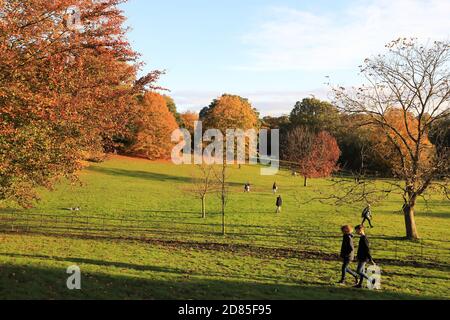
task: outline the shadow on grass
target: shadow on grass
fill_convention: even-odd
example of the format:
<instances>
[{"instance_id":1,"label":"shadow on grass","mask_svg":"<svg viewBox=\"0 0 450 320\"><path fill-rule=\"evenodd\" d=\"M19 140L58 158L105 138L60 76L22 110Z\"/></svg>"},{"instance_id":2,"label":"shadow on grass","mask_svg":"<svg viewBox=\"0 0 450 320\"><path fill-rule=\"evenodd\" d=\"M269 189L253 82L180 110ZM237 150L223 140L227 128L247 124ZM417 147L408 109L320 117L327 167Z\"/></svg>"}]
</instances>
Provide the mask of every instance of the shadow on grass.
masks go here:
<instances>
[{"instance_id":1,"label":"shadow on grass","mask_svg":"<svg viewBox=\"0 0 450 320\"><path fill-rule=\"evenodd\" d=\"M170 181L181 182L186 183L192 180L188 177L184 177L168 175L164 174L145 171L137 171L121 169L106 168L100 167L92 167L92 166L85 169L89 171L107 175L119 177L123 177L136 178L146 180L163 182L164 181Z\"/></svg>"},{"instance_id":2,"label":"shadow on grass","mask_svg":"<svg viewBox=\"0 0 450 320\"><path fill-rule=\"evenodd\" d=\"M65 268L46 268L34 266L2 265L0 276L0 299L23 299L27 300L40 299L142 299L150 300L171 299L207 299L211 300L226 299L248 299L266 299L270 300L285 299L295 300L334 299L421 299L424 297L390 292L378 292L339 287L298 284L278 284L250 281L220 280L195 277L188 278L179 276L170 280L158 279L147 279L136 276L114 275L108 274L106 269L103 273L84 272L82 267L82 290L69 291L66 286L67 276Z\"/></svg>"},{"instance_id":3,"label":"shadow on grass","mask_svg":"<svg viewBox=\"0 0 450 320\"><path fill-rule=\"evenodd\" d=\"M335 254L314 250L287 248L275 248L246 244L234 243L202 242L146 238L135 238L120 236L87 235L77 234L53 234L50 236L57 237L87 240L131 241L134 242L138 241L152 245L164 246L171 248L208 251L215 252L230 252L237 255L252 256L271 258L275 258L304 259L320 261L333 261L342 262L337 253ZM381 258L376 261L381 265L385 265L431 269L436 269L446 271L450 270L449 264L441 261L420 260L420 261L397 259ZM131 267L129 266L122 266L125 268ZM42 233L47 236L50 234ZM36 235L41 233L32 233Z\"/></svg>"},{"instance_id":4,"label":"shadow on grass","mask_svg":"<svg viewBox=\"0 0 450 320\"><path fill-rule=\"evenodd\" d=\"M92 166L85 169L89 171L107 175L119 177L125 177L141 179L145 180L161 182L168 181L187 183L193 182L190 177L178 176L174 176L165 174L146 171L141 171L129 170L113 168L95 167ZM227 184L234 187L240 187L244 188L244 183L230 182Z\"/></svg>"},{"instance_id":5,"label":"shadow on grass","mask_svg":"<svg viewBox=\"0 0 450 320\"><path fill-rule=\"evenodd\" d=\"M59 262L63 262L69 266L76 264L81 267L84 265L92 265L102 267L108 267L138 271L158 273L163 273L187 277L195 276L199 277L206 276L203 274L181 269L147 265L140 265L128 263L112 261L107 261L75 257L60 257L41 255L24 254L0 253L0 256L11 258L16 258L27 259L27 261L35 260L39 260ZM241 276L233 275L233 279L238 279L260 281L281 281L284 279L279 276L257 276L255 275L250 278L247 276ZM229 276L229 273L212 272L208 272L208 277L220 277L225 278ZM309 284L319 284L310 282Z\"/></svg>"},{"instance_id":6,"label":"shadow on grass","mask_svg":"<svg viewBox=\"0 0 450 320\"><path fill-rule=\"evenodd\" d=\"M445 213L427 212L422 212L417 214L418 217L427 218L433 218L446 219L450 219L450 215L449 213Z\"/></svg>"}]
</instances>

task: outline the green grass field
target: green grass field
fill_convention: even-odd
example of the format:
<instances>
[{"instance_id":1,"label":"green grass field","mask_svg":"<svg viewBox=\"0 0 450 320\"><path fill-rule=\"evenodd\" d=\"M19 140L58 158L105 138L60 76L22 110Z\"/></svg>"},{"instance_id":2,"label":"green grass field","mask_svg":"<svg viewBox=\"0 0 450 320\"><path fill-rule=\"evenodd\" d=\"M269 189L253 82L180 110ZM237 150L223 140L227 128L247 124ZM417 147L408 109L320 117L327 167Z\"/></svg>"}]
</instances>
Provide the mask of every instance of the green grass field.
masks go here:
<instances>
[{"instance_id":1,"label":"green grass field","mask_svg":"<svg viewBox=\"0 0 450 320\"><path fill-rule=\"evenodd\" d=\"M436 195L427 207L420 202L416 220L423 241L411 242L402 239L405 233L400 198L393 196L374 208L375 228L368 230L374 257L383 270L381 291L351 289L351 280L344 288L335 284L339 279L340 263L336 256L340 249L339 227L343 224L359 224L362 207L356 206L335 208L319 203L302 204L301 199L311 198L318 187L326 191L330 184L325 180L312 180L309 188L302 187L302 178L295 178L285 171L274 177L260 176L258 167L230 168L230 197L226 214L227 235L222 237L219 198L213 194L208 198L208 218L201 219L200 201L184 191L189 184L191 167L119 157L114 157L103 164L92 164L81 173L82 186L60 185L53 192L41 191L42 199L34 209L23 210L4 203L0 210L0 299L297 299L450 299L450 215L449 202ZM66 288L67 266L79 265L82 272L82 291L70 291ZM284 201L283 214L275 215L275 197L270 190L275 179L279 185ZM249 180L253 186L252 194L243 194L243 184ZM81 211L75 214L65 209L81 205Z\"/></svg>"}]
</instances>

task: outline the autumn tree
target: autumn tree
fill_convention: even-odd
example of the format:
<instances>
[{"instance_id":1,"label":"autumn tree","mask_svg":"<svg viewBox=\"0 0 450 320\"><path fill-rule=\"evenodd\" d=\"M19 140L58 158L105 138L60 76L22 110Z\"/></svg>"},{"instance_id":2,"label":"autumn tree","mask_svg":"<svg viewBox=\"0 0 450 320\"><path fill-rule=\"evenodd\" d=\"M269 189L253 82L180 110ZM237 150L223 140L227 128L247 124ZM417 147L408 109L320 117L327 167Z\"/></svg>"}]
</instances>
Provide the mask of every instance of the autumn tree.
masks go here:
<instances>
[{"instance_id":1,"label":"autumn tree","mask_svg":"<svg viewBox=\"0 0 450 320\"><path fill-rule=\"evenodd\" d=\"M398 39L387 46L388 52L365 61L361 71L367 81L362 87L350 89L335 88L336 100L342 111L351 114L362 114L369 118L359 124L377 129L385 144L382 155L388 158L396 181L393 183L404 199L403 208L407 239L419 239L415 218L415 210L418 198L422 196L433 186L441 187L448 196L448 181L449 153L448 148L439 148L431 144L428 136L430 131L437 122L449 116L450 110L450 43L437 41L424 46L414 39Z\"/></svg>"},{"instance_id":2,"label":"autumn tree","mask_svg":"<svg viewBox=\"0 0 450 320\"><path fill-rule=\"evenodd\" d=\"M384 115L384 119L389 126L393 130L385 134L381 128L377 126L366 126L371 135L371 140L374 141L374 148L376 152L384 157L387 164L391 171L395 173L402 170L403 161L409 166L408 162L410 161L409 157L402 159L399 152L397 152L396 145L400 148L401 154L407 154L408 149L414 149L414 141L411 137L417 135L417 130L419 121L411 111L405 114L401 108L388 108ZM418 161L428 168L431 164L433 156L436 152L435 147L431 142L426 134L422 139L422 149L420 153ZM407 133L410 132L411 136Z\"/></svg>"},{"instance_id":3,"label":"autumn tree","mask_svg":"<svg viewBox=\"0 0 450 320\"><path fill-rule=\"evenodd\" d=\"M200 118L203 122L203 126L207 129L211 128L221 130L225 135L226 129L240 129L245 130L258 128L259 124L258 114L247 99L234 95L223 94L220 98L214 100L209 107L203 109L200 114Z\"/></svg>"},{"instance_id":4,"label":"autumn tree","mask_svg":"<svg viewBox=\"0 0 450 320\"><path fill-rule=\"evenodd\" d=\"M193 136L195 131L195 122L199 120L199 114L195 112L190 111L186 111L180 115L182 122L182 127L186 129L190 132L191 136Z\"/></svg>"},{"instance_id":5,"label":"autumn tree","mask_svg":"<svg viewBox=\"0 0 450 320\"><path fill-rule=\"evenodd\" d=\"M327 132L323 131L317 134L305 127L297 127L288 132L283 143L282 150L283 160L299 169L304 178L304 186L307 187L307 180L311 178L320 178L329 177L332 173L338 169L337 163L340 155L340 151L336 139Z\"/></svg>"},{"instance_id":6,"label":"autumn tree","mask_svg":"<svg viewBox=\"0 0 450 320\"><path fill-rule=\"evenodd\" d=\"M214 100L209 107L204 108L200 113L200 120L203 121L203 126L204 130L211 129L218 129L224 136L224 147L231 141L227 141L227 130L234 130L234 139L238 139L237 136L243 134L243 138L245 139L245 157L249 157L254 154L256 151L255 141L253 140L254 136L246 134L252 131L258 129L260 125L258 112L252 106L248 100L239 96L224 94L219 98ZM235 143L235 155L237 150L238 144Z\"/></svg>"},{"instance_id":7,"label":"autumn tree","mask_svg":"<svg viewBox=\"0 0 450 320\"><path fill-rule=\"evenodd\" d=\"M174 145L171 140L171 135L178 127L175 118L168 108L165 97L155 92L148 92L139 98L139 115L136 121L136 133L133 144L130 149L132 154L145 157L152 160L159 159L169 159Z\"/></svg>"},{"instance_id":8,"label":"autumn tree","mask_svg":"<svg viewBox=\"0 0 450 320\"><path fill-rule=\"evenodd\" d=\"M204 129L215 129L220 130L223 134L223 157L220 169L216 170L215 175L219 186L219 194L221 203L222 223L222 233L225 234L225 211L228 199L229 188L228 181L229 177L227 163L228 165L227 153L225 149L228 142L227 130L240 130L245 131L259 128L259 114L252 106L248 100L239 96L224 94L219 98L214 100L209 107L204 108L200 113L200 120L202 120ZM246 141L246 155L250 155L250 141Z\"/></svg>"},{"instance_id":9,"label":"autumn tree","mask_svg":"<svg viewBox=\"0 0 450 320\"><path fill-rule=\"evenodd\" d=\"M83 151L102 148L103 140L124 133L126 120L134 111L133 104L134 96L158 78L160 72L154 72L137 80L136 75L139 65L136 54L131 48L126 38L126 29L122 26L125 19L117 5L124 1L114 0L97 1L81 0L76 2L80 20L74 22L69 8L73 7L73 2L65 0L0 1L0 111L0 199L10 199L28 207L37 196L33 190L39 186L49 187L60 177L74 178L83 155Z\"/></svg>"},{"instance_id":10,"label":"autumn tree","mask_svg":"<svg viewBox=\"0 0 450 320\"><path fill-rule=\"evenodd\" d=\"M344 171L348 174L357 175L365 175L369 174L373 177L376 176L391 177L392 173L387 160L378 151L379 142L378 137L375 133L376 129L358 125L365 120L366 116L361 114L354 115L344 114L341 117L341 125L336 134L336 138L341 152L341 156L339 162L342 171Z\"/></svg>"},{"instance_id":11,"label":"autumn tree","mask_svg":"<svg viewBox=\"0 0 450 320\"><path fill-rule=\"evenodd\" d=\"M295 127L282 136L281 145L281 154L282 162L288 166L293 169L302 171L301 164L308 156L312 149L315 138L315 134L309 129L305 127ZM306 183L306 177L305 179L305 185Z\"/></svg>"},{"instance_id":12,"label":"autumn tree","mask_svg":"<svg viewBox=\"0 0 450 320\"><path fill-rule=\"evenodd\" d=\"M164 95L164 97L166 101L167 106L169 110L173 115L174 116L177 123L179 127L183 126L183 121L180 113L178 112L176 104L172 97L168 96L169 95Z\"/></svg>"}]
</instances>

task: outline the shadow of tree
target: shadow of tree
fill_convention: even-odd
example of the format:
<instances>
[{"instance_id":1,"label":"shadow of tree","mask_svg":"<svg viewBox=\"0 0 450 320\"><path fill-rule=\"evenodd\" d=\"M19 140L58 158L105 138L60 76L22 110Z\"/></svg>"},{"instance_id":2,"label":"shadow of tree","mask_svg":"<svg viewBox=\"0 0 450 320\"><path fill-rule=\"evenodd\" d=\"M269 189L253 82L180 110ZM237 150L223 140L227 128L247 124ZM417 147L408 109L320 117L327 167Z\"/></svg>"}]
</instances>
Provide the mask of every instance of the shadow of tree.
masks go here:
<instances>
[{"instance_id":1,"label":"shadow of tree","mask_svg":"<svg viewBox=\"0 0 450 320\"><path fill-rule=\"evenodd\" d=\"M141 277L120 275L112 275L105 273L90 272L82 273L82 290L68 290L66 286L67 274L65 268L47 268L34 266L12 265L3 265L0 275L0 299L21 299L25 300L46 299L139 299L155 299L159 300L168 299L176 300L181 299L187 300L196 299L212 300L227 299L235 300L242 299L250 300L254 299L273 300L285 299L289 300L338 299L374 299L422 299L424 297L392 292L360 290L324 285L307 285L303 283L296 285L278 284L254 281L218 280L207 277L202 278L193 276L188 277L180 275L172 280L156 279L146 279ZM157 267L156 270L166 270Z\"/></svg>"},{"instance_id":2,"label":"shadow of tree","mask_svg":"<svg viewBox=\"0 0 450 320\"><path fill-rule=\"evenodd\" d=\"M168 181L181 182L186 183L192 180L188 177L179 176L175 176L164 174L145 171L140 171L120 169L114 168L106 168L94 166L90 166L85 170L93 172L113 176L118 176L141 179L146 180L157 181L161 182Z\"/></svg>"},{"instance_id":3,"label":"shadow of tree","mask_svg":"<svg viewBox=\"0 0 450 320\"><path fill-rule=\"evenodd\" d=\"M131 170L112 168L108 168L93 166L86 168L86 170L89 171L112 176L121 177L127 177L160 182L169 181L183 183L188 183L192 182L191 177L185 176L176 176L165 174L146 171L141 171ZM232 181L226 183L232 187L242 187L243 191L245 181L241 183L237 182L230 182Z\"/></svg>"}]
</instances>

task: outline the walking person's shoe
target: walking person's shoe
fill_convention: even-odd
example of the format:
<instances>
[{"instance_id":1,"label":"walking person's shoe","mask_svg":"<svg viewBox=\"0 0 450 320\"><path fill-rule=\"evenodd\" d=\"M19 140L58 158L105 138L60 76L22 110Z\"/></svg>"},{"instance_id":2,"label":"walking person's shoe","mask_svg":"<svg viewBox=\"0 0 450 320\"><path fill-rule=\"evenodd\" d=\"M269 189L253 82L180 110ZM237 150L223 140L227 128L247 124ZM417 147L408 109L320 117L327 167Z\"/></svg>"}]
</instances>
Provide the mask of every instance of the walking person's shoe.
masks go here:
<instances>
[{"instance_id":1,"label":"walking person's shoe","mask_svg":"<svg viewBox=\"0 0 450 320\"><path fill-rule=\"evenodd\" d=\"M345 283L345 279L342 279L338 282L336 283L339 285L344 285Z\"/></svg>"},{"instance_id":2,"label":"walking person's shoe","mask_svg":"<svg viewBox=\"0 0 450 320\"><path fill-rule=\"evenodd\" d=\"M352 287L355 288L362 288L362 284L360 283L359 283L354 286Z\"/></svg>"}]
</instances>

